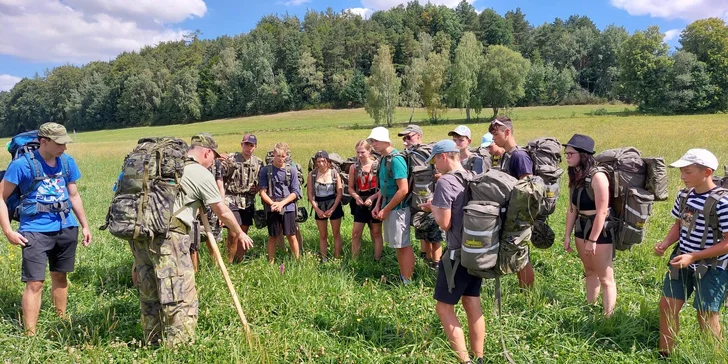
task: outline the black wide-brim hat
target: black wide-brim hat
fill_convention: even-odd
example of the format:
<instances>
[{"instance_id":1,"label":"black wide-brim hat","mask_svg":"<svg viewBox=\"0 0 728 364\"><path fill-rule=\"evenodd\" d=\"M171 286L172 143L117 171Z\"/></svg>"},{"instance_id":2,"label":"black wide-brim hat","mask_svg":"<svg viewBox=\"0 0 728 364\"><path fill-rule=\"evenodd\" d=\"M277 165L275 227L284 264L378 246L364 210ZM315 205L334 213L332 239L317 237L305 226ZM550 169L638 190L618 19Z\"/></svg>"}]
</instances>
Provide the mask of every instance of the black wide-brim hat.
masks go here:
<instances>
[{"instance_id":1,"label":"black wide-brim hat","mask_svg":"<svg viewBox=\"0 0 728 364\"><path fill-rule=\"evenodd\" d=\"M579 134L574 134L569 141L562 146L569 146L577 150L590 154L594 154L595 152L594 147L595 143L593 139L587 135Z\"/></svg>"}]
</instances>

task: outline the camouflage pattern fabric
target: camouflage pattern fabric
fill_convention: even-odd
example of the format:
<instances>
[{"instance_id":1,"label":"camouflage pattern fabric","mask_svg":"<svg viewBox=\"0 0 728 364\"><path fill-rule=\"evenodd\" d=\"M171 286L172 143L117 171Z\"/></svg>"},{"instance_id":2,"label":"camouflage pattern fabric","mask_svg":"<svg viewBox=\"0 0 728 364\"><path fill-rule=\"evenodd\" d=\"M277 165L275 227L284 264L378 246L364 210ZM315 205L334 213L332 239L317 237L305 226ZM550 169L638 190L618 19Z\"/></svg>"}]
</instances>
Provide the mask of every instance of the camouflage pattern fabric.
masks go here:
<instances>
[{"instance_id":1,"label":"camouflage pattern fabric","mask_svg":"<svg viewBox=\"0 0 728 364\"><path fill-rule=\"evenodd\" d=\"M230 155L222 161L225 172L223 180L225 185L226 193L226 202L231 208L240 209L245 209L255 203L255 192L251 192L259 183L258 179L260 170L263 166L263 162L260 158L253 156L245 162L241 153L235 153Z\"/></svg>"},{"instance_id":2,"label":"camouflage pattern fabric","mask_svg":"<svg viewBox=\"0 0 728 364\"><path fill-rule=\"evenodd\" d=\"M411 224L415 229L415 235L416 239L424 240L428 242L435 243L443 241L443 231L440 229L431 213L420 211L418 212L413 210L412 213Z\"/></svg>"},{"instance_id":3,"label":"camouflage pattern fabric","mask_svg":"<svg viewBox=\"0 0 728 364\"><path fill-rule=\"evenodd\" d=\"M173 226L166 237L158 237L152 240L132 240L130 244L135 262L135 268L138 275L137 283L140 301L142 325L145 342L153 344L159 343L163 336L166 345L170 347L180 344L188 343L193 339L198 317L198 300L195 284L194 270L190 256L190 235L177 226Z\"/></svg>"}]
</instances>

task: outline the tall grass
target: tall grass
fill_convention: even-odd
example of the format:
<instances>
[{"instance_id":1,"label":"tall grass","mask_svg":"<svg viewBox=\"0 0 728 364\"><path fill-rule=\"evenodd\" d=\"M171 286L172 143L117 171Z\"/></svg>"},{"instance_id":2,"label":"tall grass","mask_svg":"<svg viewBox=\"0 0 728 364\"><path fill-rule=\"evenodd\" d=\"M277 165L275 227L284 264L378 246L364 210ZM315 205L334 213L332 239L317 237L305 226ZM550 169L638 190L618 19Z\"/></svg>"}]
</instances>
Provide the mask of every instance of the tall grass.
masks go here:
<instances>
[{"instance_id":1,"label":"tall grass","mask_svg":"<svg viewBox=\"0 0 728 364\"><path fill-rule=\"evenodd\" d=\"M49 287L45 287L38 337L25 338L20 325L20 297L24 286L20 280L20 248L0 243L0 358L9 363L32 362L241 362L441 363L455 361L435 313L431 297L436 275L418 260L413 284L404 288L399 282L394 251L386 248L382 261L374 263L372 246L366 232L360 260L349 260L352 218L348 213L342 226L346 258L321 264L312 252L317 251L317 233L313 219L303 224L307 254L298 262L281 252L272 267L265 261L265 231L251 230L256 247L245 262L228 267L256 339L251 348L248 344L219 271L204 251L197 284L201 304L196 344L171 350L143 348L138 296L130 281L131 255L125 243L95 228L102 224L112 195L111 189L124 156L141 136L170 135L186 138L202 130L212 133L224 151L237 151L243 131L255 132L260 143L256 154L262 155L278 141L289 142L295 160L304 165L319 148L346 156L352 155L355 142L368 136L368 130L353 127L372 124L363 110L308 111L171 126L79 133L69 148L84 176L78 183L95 237L91 247L78 249L76 271L70 275L69 320L61 320L54 315ZM482 298L487 323L486 362L503 362L499 339L502 334L516 362L572 363L593 362L622 363L657 362L658 303L667 261L652 254L653 243L661 239L672 222L669 213L672 202L656 203L645 242L630 252L619 252L614 263L619 296L614 317L604 320L599 307L586 305L581 262L575 254L566 254L561 246L567 200L563 192L557 212L549 219L558 241L550 250L532 250L532 260L537 276L534 290L521 293L513 276L504 277L503 316L499 321L494 314L492 281L485 282ZM649 156L660 155L670 162L692 147L708 147L722 162L728 162L728 143L722 141L728 130L724 117L711 115L664 117L631 115L621 106L600 105L608 114L594 115L595 106L518 108L510 111L515 123L515 135L521 143L539 136L554 136L564 141L577 132L594 136L598 150L633 145ZM699 332L694 310L688 302L681 316L680 342L672 361L697 363L726 362L726 344L715 345ZM441 140L465 115L453 109L444 116L450 119L433 126L421 121L427 140ZM680 187L678 172L670 170L671 200ZM475 135L486 133L487 123L475 121L469 125ZM410 110L400 109L396 118L406 123ZM427 114L418 109L413 120L423 120ZM8 163L8 155L1 154L0 165ZM401 125L389 130L398 147L395 133ZM464 311L458 307L458 316L465 323Z\"/></svg>"}]
</instances>

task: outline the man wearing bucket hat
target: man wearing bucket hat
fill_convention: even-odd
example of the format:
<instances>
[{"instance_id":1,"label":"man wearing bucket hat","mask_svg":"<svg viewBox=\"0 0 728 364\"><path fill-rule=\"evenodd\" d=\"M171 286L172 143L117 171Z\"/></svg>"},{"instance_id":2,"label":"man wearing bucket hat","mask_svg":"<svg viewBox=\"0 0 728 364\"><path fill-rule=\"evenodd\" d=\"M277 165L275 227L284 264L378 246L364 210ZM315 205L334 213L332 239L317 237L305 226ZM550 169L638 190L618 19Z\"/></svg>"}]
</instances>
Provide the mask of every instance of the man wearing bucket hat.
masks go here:
<instances>
[{"instance_id":1,"label":"man wearing bucket hat","mask_svg":"<svg viewBox=\"0 0 728 364\"><path fill-rule=\"evenodd\" d=\"M501 160L501 170L518 179L532 175L533 171L533 163L527 152L519 147L514 136L514 130L513 123L509 117L499 116L494 119L489 127L489 131L493 136L494 143L505 150ZM524 288L529 288L533 286L535 278L534 272L528 251L528 246L525 246L525 253L529 261L517 274L520 286Z\"/></svg>"},{"instance_id":2,"label":"man wearing bucket hat","mask_svg":"<svg viewBox=\"0 0 728 364\"><path fill-rule=\"evenodd\" d=\"M460 125L447 134L452 137L460 152L461 163L464 168L477 174L483 173L485 168L483 157L470 151L469 149L471 141L471 131L466 125Z\"/></svg>"},{"instance_id":3,"label":"man wearing bucket hat","mask_svg":"<svg viewBox=\"0 0 728 364\"><path fill-rule=\"evenodd\" d=\"M690 149L681 158L669 166L680 169L681 178L686 187L679 193L672 210L672 216L675 221L665 238L654 247L657 256L662 256L671 245L678 243L669 260L670 272L666 273L663 286L663 296L660 301L660 332L659 349L662 356L670 355L674 346L674 338L679 332L679 313L686 300L694 291L695 295L693 305L697 311L699 326L704 331L709 331L718 339L722 338L719 312L728 290L728 190L716 186L712 178L719 165L717 158L707 149Z\"/></svg>"},{"instance_id":4,"label":"man wearing bucket hat","mask_svg":"<svg viewBox=\"0 0 728 364\"><path fill-rule=\"evenodd\" d=\"M400 152L393 148L389 135L389 131L383 127L375 127L367 139L374 150L382 155L378 178L380 189L380 195L372 212L373 217L383 221L384 241L388 243L390 247L395 249L399 266L400 276L405 285L411 282L414 266L414 255L410 239L410 209L406 199L409 192L407 164Z\"/></svg>"},{"instance_id":5,"label":"man wearing bucket hat","mask_svg":"<svg viewBox=\"0 0 728 364\"><path fill-rule=\"evenodd\" d=\"M473 175L461 165L461 147L451 140L441 140L435 144L428 162L434 163L438 171L443 173L436 183L432 201L422 205L424 210L431 211L437 223L446 233L447 249L443 261L438 268L438 274L433 297L436 301L436 311L452 348L458 356L460 362L466 363L470 361L462 327L455 312L455 305L461 300L466 313L469 331L470 345L478 363L482 363L485 333L485 323L482 313L480 297L482 278L469 274L467 269L456 267L453 273L454 285L452 290L448 289L445 265L449 263L449 254L462 248L462 237L464 213L464 207L466 203L466 187L456 173Z\"/></svg>"},{"instance_id":6,"label":"man wearing bucket hat","mask_svg":"<svg viewBox=\"0 0 728 364\"><path fill-rule=\"evenodd\" d=\"M83 237L82 244L87 247L91 241L91 235L82 201L76 182L81 178L81 174L73 158L65 153L67 144L72 142L64 126L51 122L41 124L37 134L39 144L38 149L26 152L10 163L0 186L0 222L4 233L10 243L22 247L22 260L21 279L25 284L22 300L23 322L26 334L35 335L45 277L46 266L49 265L52 284L51 291L56 313L63 317L67 306L68 286L67 273L73 272L80 223ZM23 197L19 204L24 208L17 210L20 223L18 231L12 230L6 202L17 186ZM43 179L37 179L36 175L40 175Z\"/></svg>"}]
</instances>

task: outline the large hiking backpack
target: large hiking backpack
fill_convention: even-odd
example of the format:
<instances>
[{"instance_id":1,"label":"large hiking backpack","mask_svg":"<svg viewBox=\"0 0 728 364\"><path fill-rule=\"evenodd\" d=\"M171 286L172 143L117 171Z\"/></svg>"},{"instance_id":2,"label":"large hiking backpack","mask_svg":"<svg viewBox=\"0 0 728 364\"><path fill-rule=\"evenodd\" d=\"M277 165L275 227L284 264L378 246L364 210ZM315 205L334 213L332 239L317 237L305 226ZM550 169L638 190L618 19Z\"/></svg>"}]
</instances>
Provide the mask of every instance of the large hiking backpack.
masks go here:
<instances>
[{"instance_id":1,"label":"large hiking backpack","mask_svg":"<svg viewBox=\"0 0 728 364\"><path fill-rule=\"evenodd\" d=\"M187 160L188 145L185 141L171 137L151 137L139 139L137 146L125 157L113 200L108 210L105 225L101 226L100 230L108 229L111 234L124 240L153 239L157 236L164 235L169 231L172 220L180 211L173 211L176 198L183 191L180 183Z\"/></svg>"},{"instance_id":2,"label":"large hiking backpack","mask_svg":"<svg viewBox=\"0 0 728 364\"><path fill-rule=\"evenodd\" d=\"M642 242L645 236L647 221L652 212L653 205L657 194L662 199L666 199L667 182L667 170L663 159L658 157L642 158L640 151L632 147L621 148L606 150L595 156L597 167L593 168L586 180L585 187L590 198L594 199L594 193L591 183L593 175L600 171L606 173L609 183L609 201L611 209L605 228L612 236L614 248L618 250L629 250L633 246Z\"/></svg>"},{"instance_id":3,"label":"large hiking backpack","mask_svg":"<svg viewBox=\"0 0 728 364\"><path fill-rule=\"evenodd\" d=\"M305 182L305 178L300 164L296 163L292 160L290 152L285 160L286 166L294 166L297 170L298 174L298 178L301 189L304 189L306 185ZM266 154L265 160L265 164L268 165L272 164L274 151L272 150ZM286 176L288 182L291 175L290 168L286 168Z\"/></svg>"},{"instance_id":4,"label":"large hiking backpack","mask_svg":"<svg viewBox=\"0 0 728 364\"><path fill-rule=\"evenodd\" d=\"M63 219L71 210L70 200L66 200L55 206L40 206L36 203L29 203L24 208L23 203L31 192L36 191L44 179L48 178L43 171L41 163L35 156L34 151L38 149L40 144L36 130L21 133L13 137L7 145L7 149L11 156L12 160L25 157L30 167L31 173L34 177L33 183L23 192L19 185L13 190L6 201L8 215L11 220L20 221L20 215L33 215L39 212L61 212ZM70 169L67 155L65 153L55 160L61 165L61 173L67 185L70 177ZM3 180L6 170L0 171L0 180Z\"/></svg>"},{"instance_id":5,"label":"large hiking backpack","mask_svg":"<svg viewBox=\"0 0 728 364\"><path fill-rule=\"evenodd\" d=\"M728 165L727 165L725 166L724 167L724 176L720 177L714 174L712 178L714 183L719 187L726 188L728 189Z\"/></svg>"},{"instance_id":6,"label":"large hiking backpack","mask_svg":"<svg viewBox=\"0 0 728 364\"><path fill-rule=\"evenodd\" d=\"M533 175L540 177L543 181L546 191L546 195L544 199L543 209L540 214L542 219L544 219L555 211L556 205L560 191L560 181L564 171L560 166L562 161L561 152L562 146L557 138L544 137L529 141L523 149L527 152L533 164Z\"/></svg>"},{"instance_id":7,"label":"large hiking backpack","mask_svg":"<svg viewBox=\"0 0 728 364\"><path fill-rule=\"evenodd\" d=\"M472 147L468 150L472 153L479 156L483 159L483 170L484 172L492 168L492 163L491 156L487 148L476 146L477 147ZM472 159L468 161L472 165L462 165L467 170L473 170Z\"/></svg>"},{"instance_id":8,"label":"large hiking backpack","mask_svg":"<svg viewBox=\"0 0 728 364\"><path fill-rule=\"evenodd\" d=\"M400 155L404 157L408 170L408 178L409 192L406 201L409 201L411 208L417 212L422 211L419 206L432 198L435 182L435 167L426 161L430 156L435 142L426 144L420 144L401 152L388 155L382 158L380 165L384 168L385 164L389 164L396 155ZM388 168L387 174L387 178L393 178L391 168ZM382 181L381 186L387 181Z\"/></svg>"}]
</instances>

